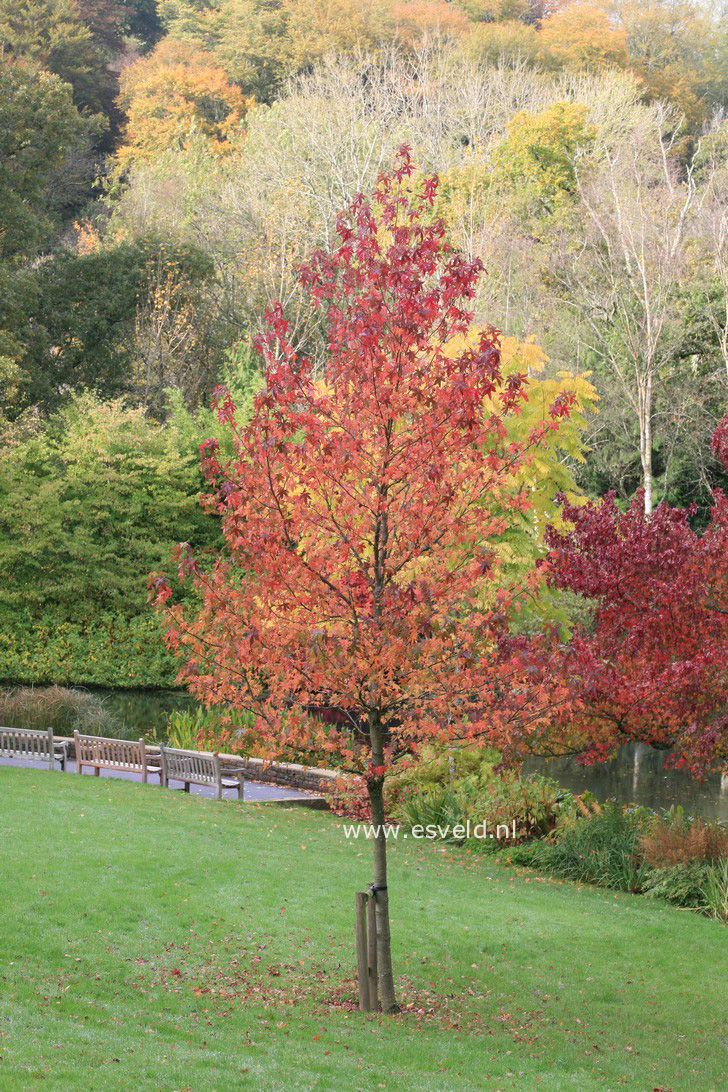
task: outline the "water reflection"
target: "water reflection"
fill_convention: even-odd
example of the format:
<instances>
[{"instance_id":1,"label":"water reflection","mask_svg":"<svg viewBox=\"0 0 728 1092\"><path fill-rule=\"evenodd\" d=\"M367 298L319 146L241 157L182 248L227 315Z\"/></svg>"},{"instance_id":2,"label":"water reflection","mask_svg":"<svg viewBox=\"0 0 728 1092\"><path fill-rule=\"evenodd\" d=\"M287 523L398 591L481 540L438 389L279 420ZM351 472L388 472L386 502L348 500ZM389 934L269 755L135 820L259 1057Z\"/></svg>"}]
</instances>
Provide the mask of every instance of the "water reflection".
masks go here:
<instances>
[{"instance_id":1,"label":"water reflection","mask_svg":"<svg viewBox=\"0 0 728 1092\"><path fill-rule=\"evenodd\" d=\"M700 782L696 781L685 771L665 768L665 753L656 751L643 744L630 744L623 747L613 759L605 763L588 767L581 767L572 759L528 759L524 764L524 773L537 772L551 777L573 792L580 793L588 790L599 800L614 798L623 803L633 803L659 809L680 805L689 813L728 821L728 774L715 774Z\"/></svg>"},{"instance_id":2,"label":"water reflection","mask_svg":"<svg viewBox=\"0 0 728 1092\"><path fill-rule=\"evenodd\" d=\"M108 690L101 688L94 688L92 692L102 698L105 706L113 713L120 723L119 732L122 737L137 739L144 735L147 739L164 740L169 714L175 711L196 708L197 703L189 694L179 690Z\"/></svg>"}]
</instances>

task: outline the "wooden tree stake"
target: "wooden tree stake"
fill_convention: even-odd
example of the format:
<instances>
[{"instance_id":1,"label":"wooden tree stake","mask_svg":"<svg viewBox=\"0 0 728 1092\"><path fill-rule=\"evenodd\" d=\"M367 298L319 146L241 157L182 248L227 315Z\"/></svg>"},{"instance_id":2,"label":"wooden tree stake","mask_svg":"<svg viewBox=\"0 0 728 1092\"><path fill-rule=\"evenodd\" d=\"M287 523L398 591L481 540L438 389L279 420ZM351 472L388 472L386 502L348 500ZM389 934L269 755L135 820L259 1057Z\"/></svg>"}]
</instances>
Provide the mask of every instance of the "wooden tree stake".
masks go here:
<instances>
[{"instance_id":1,"label":"wooden tree stake","mask_svg":"<svg viewBox=\"0 0 728 1092\"><path fill-rule=\"evenodd\" d=\"M379 1011L378 983L377 946L376 908L376 897L370 893L367 904L368 928L368 962L367 966L368 974L369 1005L370 1011Z\"/></svg>"},{"instance_id":2,"label":"wooden tree stake","mask_svg":"<svg viewBox=\"0 0 728 1092\"><path fill-rule=\"evenodd\" d=\"M367 926L367 893L357 892L355 897L356 903L356 941L359 1003L360 1011L370 1011L370 1001L368 971Z\"/></svg>"}]
</instances>

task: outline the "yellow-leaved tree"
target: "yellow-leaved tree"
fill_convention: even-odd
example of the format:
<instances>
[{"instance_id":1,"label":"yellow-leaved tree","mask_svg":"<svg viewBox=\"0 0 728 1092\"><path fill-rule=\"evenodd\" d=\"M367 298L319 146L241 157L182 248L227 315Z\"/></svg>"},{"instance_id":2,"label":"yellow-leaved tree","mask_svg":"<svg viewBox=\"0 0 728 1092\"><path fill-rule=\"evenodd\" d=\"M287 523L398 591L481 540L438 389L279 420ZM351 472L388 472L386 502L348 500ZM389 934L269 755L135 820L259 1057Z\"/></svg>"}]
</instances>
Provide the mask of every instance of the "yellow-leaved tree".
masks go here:
<instances>
[{"instance_id":1,"label":"yellow-leaved tree","mask_svg":"<svg viewBox=\"0 0 728 1092\"><path fill-rule=\"evenodd\" d=\"M576 373L565 370L548 373L549 356L532 340L521 341L512 337L502 337L501 342L501 363L504 376L519 374L527 376L526 399L519 414L508 416L506 427L513 443L523 445L531 433L548 421L550 408L560 395L571 392L577 397L568 418L545 438L519 468L513 478L513 489L527 492L529 504L525 513L510 512L508 528L493 547L501 563L501 578L505 584L526 585L526 575L546 554L544 537L547 526L563 529L559 499L563 497L569 504L578 504L586 500L575 482L575 471L585 460L586 449L583 438L588 415L595 412L598 395L587 373ZM568 632L571 619L571 599L541 583L531 599L520 603L521 613L517 627L539 631L546 625L555 625ZM448 343L448 352L454 355L476 340L472 335Z\"/></svg>"},{"instance_id":2,"label":"yellow-leaved tree","mask_svg":"<svg viewBox=\"0 0 728 1092\"><path fill-rule=\"evenodd\" d=\"M213 154L225 155L231 148L231 138L240 132L246 109L252 104L229 79L224 70L216 65L210 55L196 48L192 43L167 39L160 43L152 54L137 61L122 72L119 102L127 115L125 140L118 152L118 162L122 167L151 160L169 148L182 149L201 139Z\"/></svg>"},{"instance_id":3,"label":"yellow-leaved tree","mask_svg":"<svg viewBox=\"0 0 728 1092\"><path fill-rule=\"evenodd\" d=\"M543 21L539 35L539 45L542 62L551 67L579 69L587 67L596 68L613 66L623 68L627 66L627 36L624 28L615 24L602 4L576 3L559 10Z\"/></svg>"}]
</instances>

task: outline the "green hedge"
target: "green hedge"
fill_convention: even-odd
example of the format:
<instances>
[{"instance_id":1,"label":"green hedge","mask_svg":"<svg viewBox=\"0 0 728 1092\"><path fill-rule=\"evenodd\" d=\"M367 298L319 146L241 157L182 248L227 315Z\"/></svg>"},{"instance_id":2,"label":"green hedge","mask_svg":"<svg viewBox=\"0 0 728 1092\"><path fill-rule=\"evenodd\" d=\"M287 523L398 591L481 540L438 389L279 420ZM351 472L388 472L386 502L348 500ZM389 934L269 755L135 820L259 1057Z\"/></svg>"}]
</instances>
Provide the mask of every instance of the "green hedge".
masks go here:
<instances>
[{"instance_id":1,"label":"green hedge","mask_svg":"<svg viewBox=\"0 0 728 1092\"><path fill-rule=\"evenodd\" d=\"M178 665L164 646L159 621L147 612L130 618L109 614L99 615L87 624L59 619L56 625L52 620L36 621L23 616L0 617L0 681L31 684L56 683L63 685L95 685L113 688L166 688L174 686Z\"/></svg>"},{"instance_id":2,"label":"green hedge","mask_svg":"<svg viewBox=\"0 0 728 1092\"><path fill-rule=\"evenodd\" d=\"M218 543L219 521L202 511L198 498L202 484L197 446L210 422L186 415L179 405L165 426L120 402L102 403L89 394L71 399L65 408L45 422L16 427L0 452L0 680L21 683L95 684L111 687L167 687L173 685L178 668L163 644L160 625L147 604L147 580L151 571L173 571L173 547L182 540L203 551Z\"/></svg>"}]
</instances>

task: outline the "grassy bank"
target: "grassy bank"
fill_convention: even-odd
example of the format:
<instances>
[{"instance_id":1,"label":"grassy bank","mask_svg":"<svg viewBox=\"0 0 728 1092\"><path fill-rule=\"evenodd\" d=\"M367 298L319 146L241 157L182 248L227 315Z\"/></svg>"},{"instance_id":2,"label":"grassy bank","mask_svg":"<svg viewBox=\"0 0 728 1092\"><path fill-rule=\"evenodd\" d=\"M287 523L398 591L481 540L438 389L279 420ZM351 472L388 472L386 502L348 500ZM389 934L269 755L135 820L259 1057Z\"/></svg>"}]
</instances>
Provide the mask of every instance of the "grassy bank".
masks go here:
<instances>
[{"instance_id":1,"label":"grassy bank","mask_svg":"<svg viewBox=\"0 0 728 1092\"><path fill-rule=\"evenodd\" d=\"M392 845L391 891L396 969L405 1012L396 1017L362 1017L353 1009L353 893L369 881L369 847L344 838L340 820L317 813L209 801L123 782L4 768L0 770L2 932L0 936L0 1084L1 1088L299 1089L590 1089L720 1089L728 1060L725 987L728 941L725 927L656 902L516 873L487 859L406 840Z\"/></svg>"}]
</instances>

